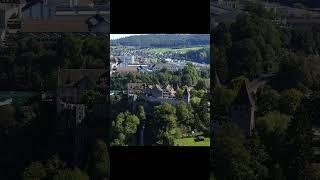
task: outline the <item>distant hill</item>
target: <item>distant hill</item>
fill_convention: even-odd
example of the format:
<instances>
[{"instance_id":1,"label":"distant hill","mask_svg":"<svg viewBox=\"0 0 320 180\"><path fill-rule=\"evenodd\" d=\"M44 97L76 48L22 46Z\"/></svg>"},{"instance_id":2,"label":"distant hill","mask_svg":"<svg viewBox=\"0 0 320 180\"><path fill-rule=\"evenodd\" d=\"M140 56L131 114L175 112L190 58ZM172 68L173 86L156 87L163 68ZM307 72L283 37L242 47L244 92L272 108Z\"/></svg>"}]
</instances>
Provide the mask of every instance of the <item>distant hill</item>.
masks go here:
<instances>
[{"instance_id":1,"label":"distant hill","mask_svg":"<svg viewBox=\"0 0 320 180\"><path fill-rule=\"evenodd\" d=\"M179 47L194 46L209 45L210 40L209 35L202 35L198 34L196 35L166 34L158 34L156 35L146 35L132 36L114 40L113 39L111 43L114 45L132 46L149 47L154 48L173 47Z\"/></svg>"}]
</instances>

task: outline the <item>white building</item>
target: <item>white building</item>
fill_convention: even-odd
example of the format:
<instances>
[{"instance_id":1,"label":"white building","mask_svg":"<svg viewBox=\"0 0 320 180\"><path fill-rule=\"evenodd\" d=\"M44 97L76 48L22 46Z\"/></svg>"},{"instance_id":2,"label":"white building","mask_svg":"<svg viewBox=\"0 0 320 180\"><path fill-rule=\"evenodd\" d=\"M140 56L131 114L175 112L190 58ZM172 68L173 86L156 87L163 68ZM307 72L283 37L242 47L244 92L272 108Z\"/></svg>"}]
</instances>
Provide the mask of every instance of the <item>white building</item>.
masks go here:
<instances>
[{"instance_id":1,"label":"white building","mask_svg":"<svg viewBox=\"0 0 320 180\"><path fill-rule=\"evenodd\" d=\"M131 64L134 64L135 61L134 56L129 56L126 55L122 56L118 56L118 57L121 62L119 65L119 67L126 67Z\"/></svg>"}]
</instances>

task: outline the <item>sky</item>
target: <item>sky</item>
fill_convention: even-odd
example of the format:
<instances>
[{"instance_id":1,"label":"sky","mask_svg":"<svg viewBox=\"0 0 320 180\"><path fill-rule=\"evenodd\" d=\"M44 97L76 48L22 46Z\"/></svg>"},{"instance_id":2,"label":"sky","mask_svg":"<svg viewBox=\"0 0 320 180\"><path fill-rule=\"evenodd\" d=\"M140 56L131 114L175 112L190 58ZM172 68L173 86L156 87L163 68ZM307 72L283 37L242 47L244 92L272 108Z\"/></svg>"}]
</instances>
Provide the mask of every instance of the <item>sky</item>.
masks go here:
<instances>
[{"instance_id":1,"label":"sky","mask_svg":"<svg viewBox=\"0 0 320 180\"><path fill-rule=\"evenodd\" d=\"M112 40L121 38L135 35L144 35L142 34L110 34L110 39Z\"/></svg>"}]
</instances>

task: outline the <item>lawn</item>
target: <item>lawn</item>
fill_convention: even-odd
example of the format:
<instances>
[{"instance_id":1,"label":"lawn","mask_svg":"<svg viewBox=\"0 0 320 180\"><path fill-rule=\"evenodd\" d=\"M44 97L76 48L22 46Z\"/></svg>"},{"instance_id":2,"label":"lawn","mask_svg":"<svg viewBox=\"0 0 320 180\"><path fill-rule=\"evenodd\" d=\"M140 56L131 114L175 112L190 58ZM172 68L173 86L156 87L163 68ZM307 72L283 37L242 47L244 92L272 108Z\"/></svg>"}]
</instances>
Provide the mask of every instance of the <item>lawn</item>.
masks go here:
<instances>
[{"instance_id":1,"label":"lawn","mask_svg":"<svg viewBox=\"0 0 320 180\"><path fill-rule=\"evenodd\" d=\"M176 51L181 53L185 53L189 51L193 51L197 50L202 49L205 47L203 46L195 46L197 47L193 47L177 48L178 49L174 48L154 48L147 51L150 53L171 53L176 52Z\"/></svg>"},{"instance_id":2,"label":"lawn","mask_svg":"<svg viewBox=\"0 0 320 180\"><path fill-rule=\"evenodd\" d=\"M205 138L205 140L203 141L195 142L193 137L189 138L186 138L176 139L174 143L176 147L177 146L210 146L210 140L209 138Z\"/></svg>"}]
</instances>

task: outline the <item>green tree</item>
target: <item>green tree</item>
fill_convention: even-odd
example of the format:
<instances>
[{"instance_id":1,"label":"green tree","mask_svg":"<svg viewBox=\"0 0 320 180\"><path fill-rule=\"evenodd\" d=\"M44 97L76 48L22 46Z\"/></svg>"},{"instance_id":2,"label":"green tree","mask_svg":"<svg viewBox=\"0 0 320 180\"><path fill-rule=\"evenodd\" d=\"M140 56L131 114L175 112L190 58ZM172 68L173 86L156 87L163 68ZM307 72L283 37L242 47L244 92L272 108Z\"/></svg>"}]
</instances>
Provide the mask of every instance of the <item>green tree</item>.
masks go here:
<instances>
[{"instance_id":1,"label":"green tree","mask_svg":"<svg viewBox=\"0 0 320 180\"><path fill-rule=\"evenodd\" d=\"M159 83L163 85L167 85L170 84L171 78L172 80L172 75L166 70L164 70L164 71L157 74L157 76Z\"/></svg>"},{"instance_id":2,"label":"green tree","mask_svg":"<svg viewBox=\"0 0 320 180\"><path fill-rule=\"evenodd\" d=\"M123 126L125 119L124 113L120 113L116 116L116 120L112 123L112 138L113 140L111 144L120 145L125 145L125 141L126 137L123 133L124 130Z\"/></svg>"},{"instance_id":3,"label":"green tree","mask_svg":"<svg viewBox=\"0 0 320 180\"><path fill-rule=\"evenodd\" d=\"M202 98L206 98L206 91L202 89L198 90L198 92L196 96Z\"/></svg>"},{"instance_id":4,"label":"green tree","mask_svg":"<svg viewBox=\"0 0 320 180\"><path fill-rule=\"evenodd\" d=\"M300 104L302 100L303 96L303 95L299 90L293 89L289 89L287 90L283 90L285 91L281 92L280 103L280 108L281 112L292 115L294 114L297 108Z\"/></svg>"},{"instance_id":5,"label":"green tree","mask_svg":"<svg viewBox=\"0 0 320 180\"><path fill-rule=\"evenodd\" d=\"M266 150L265 147L261 141L259 136L256 131L252 136L248 138L247 143L247 148L251 155L251 166L253 170L255 175L255 179L265 179L269 178L269 171L268 166L267 166L270 159L269 155Z\"/></svg>"},{"instance_id":6,"label":"green tree","mask_svg":"<svg viewBox=\"0 0 320 180\"><path fill-rule=\"evenodd\" d=\"M199 106L196 110L199 117L200 122L200 126L199 129L206 132L209 132L210 120L210 107L208 103L208 98L205 96L204 95L201 99Z\"/></svg>"},{"instance_id":7,"label":"green tree","mask_svg":"<svg viewBox=\"0 0 320 180\"><path fill-rule=\"evenodd\" d=\"M264 115L269 112L275 111L279 109L279 105L280 95L277 91L271 88L270 86L266 85L267 86L260 87L257 91L257 102L258 110L257 114L262 115Z\"/></svg>"},{"instance_id":8,"label":"green tree","mask_svg":"<svg viewBox=\"0 0 320 180\"><path fill-rule=\"evenodd\" d=\"M209 86L210 84L209 79L200 79L197 84L195 88L198 90L204 89L205 90L209 90L210 87Z\"/></svg>"},{"instance_id":9,"label":"green tree","mask_svg":"<svg viewBox=\"0 0 320 180\"><path fill-rule=\"evenodd\" d=\"M59 171L58 174L56 174L53 178L53 180L89 180L89 178L87 174L83 172L78 168L75 168L71 169L64 169Z\"/></svg>"},{"instance_id":10,"label":"green tree","mask_svg":"<svg viewBox=\"0 0 320 180\"><path fill-rule=\"evenodd\" d=\"M201 100L201 98L197 97L193 97L190 99L190 103L193 108L197 108L200 104Z\"/></svg>"},{"instance_id":11,"label":"green tree","mask_svg":"<svg viewBox=\"0 0 320 180\"><path fill-rule=\"evenodd\" d=\"M63 61L62 64L66 66L68 68L79 68L83 67L83 63L84 63L83 59L81 57L81 53L83 42L80 38L71 34L65 34L62 39L58 44L58 47L57 52L60 57L62 57Z\"/></svg>"},{"instance_id":12,"label":"green tree","mask_svg":"<svg viewBox=\"0 0 320 180\"><path fill-rule=\"evenodd\" d=\"M33 162L24 170L23 175L23 179L26 180L40 180L46 177L46 170L42 163L40 162Z\"/></svg>"},{"instance_id":13,"label":"green tree","mask_svg":"<svg viewBox=\"0 0 320 180\"><path fill-rule=\"evenodd\" d=\"M140 105L138 108L137 115L137 116L140 120L144 120L146 117L144 109L144 107Z\"/></svg>"},{"instance_id":14,"label":"green tree","mask_svg":"<svg viewBox=\"0 0 320 180\"><path fill-rule=\"evenodd\" d=\"M56 173L57 175L59 171L66 168L66 163L60 160L59 156L58 155L54 155L49 159L48 159L44 165L47 175L47 177L48 177L52 178Z\"/></svg>"},{"instance_id":15,"label":"green tree","mask_svg":"<svg viewBox=\"0 0 320 180\"><path fill-rule=\"evenodd\" d=\"M311 164L313 155L312 146L312 139L313 135L312 128L312 108L313 104L310 99L305 98L299 106L296 111L288 130L287 143L288 141L287 147L286 158L287 156L286 165L286 170L287 168L286 174L289 179L311 179L312 175L312 169Z\"/></svg>"},{"instance_id":16,"label":"green tree","mask_svg":"<svg viewBox=\"0 0 320 180\"><path fill-rule=\"evenodd\" d=\"M98 94L93 90L88 90L90 91L86 91L82 94L81 98L83 103L90 107L92 106L97 98Z\"/></svg>"},{"instance_id":17,"label":"green tree","mask_svg":"<svg viewBox=\"0 0 320 180\"><path fill-rule=\"evenodd\" d=\"M125 115L126 115L126 119L124 123L124 126L126 134L135 134L137 131L137 127L140 121L138 117L135 115L133 115L127 112Z\"/></svg>"},{"instance_id":18,"label":"green tree","mask_svg":"<svg viewBox=\"0 0 320 180\"><path fill-rule=\"evenodd\" d=\"M277 161L283 159L283 154L282 150L286 141L286 134L290 121L290 117L284 114L282 114L278 112L270 112L265 115L266 116L260 117L258 117L256 122L256 126L262 141L273 160Z\"/></svg>"},{"instance_id":19,"label":"green tree","mask_svg":"<svg viewBox=\"0 0 320 180\"><path fill-rule=\"evenodd\" d=\"M175 107L167 103L162 104L157 106L154 106L153 111L153 116L151 124L152 132L153 132L154 142L162 144L172 145L174 143L173 139L176 133L177 124L176 109Z\"/></svg>"},{"instance_id":20,"label":"green tree","mask_svg":"<svg viewBox=\"0 0 320 180\"><path fill-rule=\"evenodd\" d=\"M183 67L181 80L183 84L184 85L191 86L196 85L198 81L200 78L197 70L193 64L189 63L188 62L184 68Z\"/></svg>"},{"instance_id":21,"label":"green tree","mask_svg":"<svg viewBox=\"0 0 320 180\"><path fill-rule=\"evenodd\" d=\"M231 80L231 82L230 82L228 87L232 89L236 92L238 92L239 91L241 87L245 80L248 84L249 80L249 79L244 76L239 76Z\"/></svg>"},{"instance_id":22,"label":"green tree","mask_svg":"<svg viewBox=\"0 0 320 180\"><path fill-rule=\"evenodd\" d=\"M121 113L117 115L116 121L113 126L112 130L113 142L112 144L125 145L136 145L136 137L135 135L137 131L140 121L138 117L128 112L124 112L126 113Z\"/></svg>"},{"instance_id":23,"label":"green tree","mask_svg":"<svg viewBox=\"0 0 320 180\"><path fill-rule=\"evenodd\" d=\"M182 98L183 96L184 91L185 92L186 87L179 87L176 91L176 95L178 98Z\"/></svg>"},{"instance_id":24,"label":"green tree","mask_svg":"<svg viewBox=\"0 0 320 180\"><path fill-rule=\"evenodd\" d=\"M177 123L186 127L190 127L188 128L190 129L195 127L192 126L194 122L194 118L190 108L189 108L187 103L183 101L179 101L178 106L177 104L176 108Z\"/></svg>"},{"instance_id":25,"label":"green tree","mask_svg":"<svg viewBox=\"0 0 320 180\"><path fill-rule=\"evenodd\" d=\"M213 109L214 115L225 115L230 111L228 111L235 97L235 93L233 90L225 88L224 86L220 86L222 87L217 87L214 89L213 96Z\"/></svg>"},{"instance_id":26,"label":"green tree","mask_svg":"<svg viewBox=\"0 0 320 180\"><path fill-rule=\"evenodd\" d=\"M89 155L89 157L87 165L87 171L90 176L91 179L96 180L101 180L107 178L109 178L110 174L110 161L108 149L107 145L101 140L96 140L96 141Z\"/></svg>"},{"instance_id":27,"label":"green tree","mask_svg":"<svg viewBox=\"0 0 320 180\"><path fill-rule=\"evenodd\" d=\"M252 39L245 39L238 42L234 43L232 48L231 51L231 56L229 65L233 77L236 77L240 75L244 75L250 79L252 79L257 76L261 74L262 70L261 63L262 65L262 57L261 52L260 50Z\"/></svg>"},{"instance_id":28,"label":"green tree","mask_svg":"<svg viewBox=\"0 0 320 180\"><path fill-rule=\"evenodd\" d=\"M124 113L119 113L116 119L116 123L115 121L116 125L115 126L121 130L122 130L122 128L124 125L125 117Z\"/></svg>"},{"instance_id":29,"label":"green tree","mask_svg":"<svg viewBox=\"0 0 320 180\"><path fill-rule=\"evenodd\" d=\"M213 150L213 167L214 173L217 179L254 179L254 172L251 166L251 157L248 151L245 146L245 139L244 134L241 129L234 124L226 123L222 129L217 135Z\"/></svg>"},{"instance_id":30,"label":"green tree","mask_svg":"<svg viewBox=\"0 0 320 180\"><path fill-rule=\"evenodd\" d=\"M312 79L314 75L319 71L314 67L317 67L316 63L312 61L306 59L305 55L300 55L292 53L290 53L282 58L280 63L278 75L277 73L277 85L279 89L297 88L310 87L313 83Z\"/></svg>"}]
</instances>

